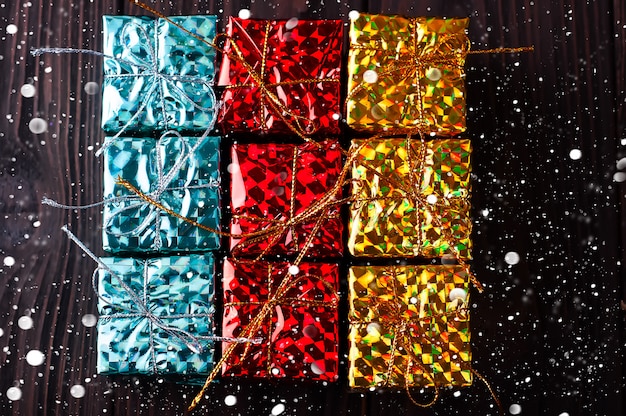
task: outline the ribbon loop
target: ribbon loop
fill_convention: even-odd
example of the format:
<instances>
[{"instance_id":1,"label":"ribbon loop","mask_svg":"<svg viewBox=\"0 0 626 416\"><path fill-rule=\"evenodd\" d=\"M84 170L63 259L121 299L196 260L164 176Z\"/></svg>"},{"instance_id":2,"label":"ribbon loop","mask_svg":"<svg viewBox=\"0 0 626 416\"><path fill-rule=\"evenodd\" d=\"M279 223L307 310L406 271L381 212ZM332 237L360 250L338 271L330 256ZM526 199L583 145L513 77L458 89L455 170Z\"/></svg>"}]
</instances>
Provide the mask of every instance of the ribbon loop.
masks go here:
<instances>
[{"instance_id":1,"label":"ribbon loop","mask_svg":"<svg viewBox=\"0 0 626 416\"><path fill-rule=\"evenodd\" d=\"M104 101L110 105L103 113L117 118L123 100L114 84L121 83L128 79L132 82L129 99L142 101L135 111L119 128L109 142L119 137L133 125L142 115L152 120L159 120L164 130L180 127L175 120L175 113L185 122L186 112L185 108L176 108L175 105L190 105L193 109L208 115L207 128L213 129L219 106L214 92L212 79L199 75L186 75L194 66L187 65L177 69L175 73L162 67L159 54L164 48L161 31L162 25L160 19L154 19L151 36L147 29L135 20L126 21L119 32L121 43L116 49L109 45L113 53L119 49L119 55L106 57L104 64L106 85L103 92ZM105 119L103 123L106 129L114 126L107 127L113 122ZM97 155L101 154L107 144L98 151ZM209 42L205 42L206 46L211 46ZM155 100L151 106L153 96ZM201 98L201 103L196 101Z\"/></svg>"},{"instance_id":2,"label":"ribbon loop","mask_svg":"<svg viewBox=\"0 0 626 416\"><path fill-rule=\"evenodd\" d=\"M185 217L185 212L189 207L188 194L191 189L210 188L218 189L220 184L219 180L212 177L205 183L196 184L197 180L191 174L195 170L187 168L188 176L180 178L182 172L187 165L195 163L195 154L200 147L205 144L208 131L192 145L178 131L167 131L156 142L152 155L140 155L146 159L146 174L155 176L157 180L137 185L141 187L141 195L131 191L128 195L113 196L106 200L104 229L106 233L114 237L135 236L139 235L154 224L154 249L159 250L162 246L160 230L164 219L162 197L167 194L176 195L181 192L180 205L180 216ZM141 218L140 223L128 229L120 229L119 225L126 216ZM119 195L119 189L112 187L109 192L115 192ZM149 203L142 195L157 203ZM114 154L109 159L114 160ZM126 190L125 184L121 189ZM122 179L118 178L118 185Z\"/></svg>"},{"instance_id":3,"label":"ribbon loop","mask_svg":"<svg viewBox=\"0 0 626 416\"><path fill-rule=\"evenodd\" d=\"M123 318L142 318L148 320L152 327L158 328L187 347L192 353L201 354L206 348L204 344L211 342L229 341L236 344L245 343L259 344L261 340L253 337L249 338L241 337L234 338L230 337L195 335L190 332L169 324L166 320L172 320L188 318L198 318L213 319L214 313L214 307L208 304L204 305L209 312L205 313L177 313L165 315L156 315L152 309L148 291L151 277L151 271L157 259L146 259L142 261L140 292L132 288L130 283L126 283L122 277L108 266L105 261L97 256L64 225L62 229L75 244L86 254L99 265L92 274L92 285L99 300L113 309L121 311L101 316L99 319L108 320ZM98 278L103 273L107 273L116 283L124 294L130 300L126 304L114 303L107 297L100 293ZM153 372L157 373L156 360L153 354L152 359ZM150 336L150 350L154 352L153 336Z\"/></svg>"}]
</instances>

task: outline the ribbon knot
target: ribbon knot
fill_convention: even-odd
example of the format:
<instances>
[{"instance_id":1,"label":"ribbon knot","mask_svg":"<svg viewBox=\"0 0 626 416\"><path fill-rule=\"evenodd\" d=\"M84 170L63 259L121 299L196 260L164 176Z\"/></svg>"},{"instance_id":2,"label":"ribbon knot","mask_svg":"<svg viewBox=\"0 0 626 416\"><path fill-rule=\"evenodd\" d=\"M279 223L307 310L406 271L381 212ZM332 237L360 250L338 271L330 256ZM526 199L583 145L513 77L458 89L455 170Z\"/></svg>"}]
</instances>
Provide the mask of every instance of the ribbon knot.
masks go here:
<instances>
[{"instance_id":1,"label":"ribbon knot","mask_svg":"<svg viewBox=\"0 0 626 416\"><path fill-rule=\"evenodd\" d=\"M103 262L101 261L93 274L92 281L94 288L98 287L96 278L101 271L108 273L119 284L123 292L129 297L131 308L118 303L113 303L103 296L96 290L97 297L106 304L116 309L122 310L124 312L115 313L101 316L101 319L108 319L141 317L149 321L152 327L156 327L182 343L192 352L198 354L202 352L204 348L200 341L203 339L213 340L213 337L195 336L189 332L168 324L164 319L195 318L202 318L211 319L213 316L213 308L209 305L206 306L210 313L176 314L161 316L155 315L151 307L152 305L148 298L148 290L150 279L150 269L156 261L153 259L148 259L143 261L142 266L142 293L138 293L125 283L122 278ZM156 361L154 351L153 331L150 331L150 349L152 356L153 369L156 373Z\"/></svg>"},{"instance_id":2,"label":"ribbon knot","mask_svg":"<svg viewBox=\"0 0 626 416\"><path fill-rule=\"evenodd\" d=\"M122 135L145 110L150 112L155 109L147 108L150 102L149 98L155 94L160 108L162 123L165 130L175 127L172 122L173 115L168 110L171 101L165 91L174 93L181 102L187 102L196 110L209 115L208 128L212 129L216 119L218 105L212 86L212 82L205 77L198 75L192 75L165 73L159 69L159 57L154 45L158 45L158 28L159 20L154 19L154 38L151 39L146 29L136 22L128 22L124 25L120 36L130 42L125 48L123 57L115 56L106 56L105 68L109 67L109 71L105 70L105 79L111 79L142 78L149 85L138 108L126 122L109 141L108 143ZM178 85L184 83L201 86L202 94L194 94L201 96L204 105L198 104L190 94L182 87ZM105 102L114 103L120 101L110 98ZM103 153L107 143L96 154ZM111 108L110 111L117 112L117 108ZM132 47L136 44L141 46L137 48ZM121 66L131 67L126 70ZM106 87L103 94L107 94ZM119 94L116 89L114 94ZM179 112L184 115L184 110Z\"/></svg>"},{"instance_id":3,"label":"ribbon knot","mask_svg":"<svg viewBox=\"0 0 626 416\"><path fill-rule=\"evenodd\" d=\"M155 148L156 170L156 184L151 192L144 194L137 192L127 195L111 198L104 201L106 203L115 202L129 202L111 210L108 214L104 226L107 233L117 236L137 235L141 233L153 223L155 227L154 248L158 251L162 246L162 239L160 231L163 212L161 198L167 193L185 192L190 189L209 188L219 188L219 180L212 178L206 184L192 185L183 183L178 186L172 186L183 168L203 143L207 133L192 146L177 131L167 131L156 142ZM129 230L123 231L117 231L113 229L116 220L130 211L144 212L147 208L147 213L142 214L143 219L141 223ZM118 177L117 183L129 189L139 190L125 179ZM162 153L166 153L168 157L172 157L175 161L167 171L165 167L165 162ZM181 146L170 146L170 140L176 140ZM178 154L166 151L169 148L173 148ZM186 204L182 203L181 208L185 208ZM174 138L167 137L174 134ZM182 217L185 213L179 213Z\"/></svg>"},{"instance_id":4,"label":"ribbon knot","mask_svg":"<svg viewBox=\"0 0 626 416\"><path fill-rule=\"evenodd\" d=\"M430 407L439 399L439 387L434 378L428 370L415 350L415 346L420 346L420 351L426 345L436 345L438 341L431 333L432 329L428 326L438 319L466 319L467 306L464 299L455 299L447 310L425 310L428 299L421 294L410 300L420 312L415 314L406 302L407 287L399 284L395 270L390 273L385 271L381 277L390 291L390 296L384 296L374 297L369 307L378 321L391 329L391 343L386 364L387 368L384 378L384 385L389 386L392 380L392 375L397 367L396 356L396 351L401 351L405 357L404 386L411 401L419 407ZM416 379L426 379L435 389L433 398L426 403L420 403L412 395L410 389L416 382L410 383ZM352 325L369 325L368 323L358 320L351 320Z\"/></svg>"},{"instance_id":5,"label":"ribbon knot","mask_svg":"<svg viewBox=\"0 0 626 416\"><path fill-rule=\"evenodd\" d=\"M262 306L252 319L243 329L239 335L245 339L253 339L259 330L266 324L271 328L272 316L281 305L292 307L300 306L317 307L324 307L336 310L339 300L339 295L335 287L321 276L299 272L295 274L287 273L275 288L273 288L275 275L272 263L267 263L268 296L266 300L257 301L227 302L223 305L225 309L236 306L253 304ZM306 299L299 295L295 297L288 296L290 291L296 288L305 278L320 283L324 291L332 298L328 301L324 300ZM234 354L238 344L233 343L224 350L221 358L207 378L203 387L193 400L188 409L190 411L194 409L202 398L209 385L217 376L220 370ZM238 356L240 365L250 353L252 342L244 343L244 351ZM266 340L268 357L271 354L274 338L271 333ZM267 358L268 373L271 373L270 362L269 358ZM257 264L257 261L246 261L251 264ZM244 260L238 263L247 263Z\"/></svg>"}]
</instances>

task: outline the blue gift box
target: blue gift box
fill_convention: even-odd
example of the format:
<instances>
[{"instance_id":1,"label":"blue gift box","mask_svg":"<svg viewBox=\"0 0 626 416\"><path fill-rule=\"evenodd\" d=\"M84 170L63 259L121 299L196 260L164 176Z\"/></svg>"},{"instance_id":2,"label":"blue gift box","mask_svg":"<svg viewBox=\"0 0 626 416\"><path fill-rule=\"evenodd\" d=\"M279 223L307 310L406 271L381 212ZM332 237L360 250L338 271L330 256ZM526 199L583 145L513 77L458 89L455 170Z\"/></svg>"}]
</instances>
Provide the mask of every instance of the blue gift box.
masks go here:
<instances>
[{"instance_id":1,"label":"blue gift box","mask_svg":"<svg viewBox=\"0 0 626 416\"><path fill-rule=\"evenodd\" d=\"M179 131L204 131L214 125L217 101L212 86L215 74L215 49L204 41L213 43L216 31L216 15L172 16L170 21L143 16L103 16L103 51L105 58L103 65L104 70L102 128L108 133L145 133L173 129Z\"/></svg>"},{"instance_id":2,"label":"blue gift box","mask_svg":"<svg viewBox=\"0 0 626 416\"><path fill-rule=\"evenodd\" d=\"M220 237L210 230L218 230L221 216L220 204L219 137L184 137L174 132L163 135L159 140L122 137L110 142L104 153L104 170L103 249L111 253L170 253L213 250L219 248ZM121 178L137 190L131 189L120 183Z\"/></svg>"},{"instance_id":3,"label":"blue gift box","mask_svg":"<svg viewBox=\"0 0 626 416\"><path fill-rule=\"evenodd\" d=\"M197 255L145 259L102 257L102 263L98 270L98 309L99 313L97 347L97 373L102 374L150 374L195 376L206 375L213 369L214 259L210 253Z\"/></svg>"}]
</instances>

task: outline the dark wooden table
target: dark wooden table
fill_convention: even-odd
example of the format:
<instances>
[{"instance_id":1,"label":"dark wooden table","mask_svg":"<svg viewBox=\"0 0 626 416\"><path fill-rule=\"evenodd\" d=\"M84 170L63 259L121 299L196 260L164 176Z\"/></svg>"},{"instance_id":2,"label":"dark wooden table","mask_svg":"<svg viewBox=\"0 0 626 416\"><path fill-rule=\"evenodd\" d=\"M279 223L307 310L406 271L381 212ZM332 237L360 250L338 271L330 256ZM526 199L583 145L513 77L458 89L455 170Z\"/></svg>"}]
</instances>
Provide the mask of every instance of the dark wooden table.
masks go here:
<instances>
[{"instance_id":1,"label":"dark wooden table","mask_svg":"<svg viewBox=\"0 0 626 416\"><path fill-rule=\"evenodd\" d=\"M307 1L186 1L149 3L165 14L216 14L223 18L247 7L258 18L338 18L346 20L350 10L418 15L471 16L469 34L474 49L534 45L534 53L471 56L467 65L468 105L468 132L474 143L473 171L474 271L488 289L482 294L472 293L473 366L488 378L510 415L624 415L623 385L624 314L622 310L624 261L624 185L616 162L626 155L625 115L626 9L623 0L590 1L558 0L346 1L325 0L322 5ZM0 2L0 240L0 415L180 415L197 391L197 387L169 384L150 377L104 377L95 375L95 327L83 325L84 315L96 313L96 301L90 280L94 265L59 229L65 223L90 247L99 248L101 220L100 210L65 211L41 205L44 196L77 205L101 200L101 161L93 155L104 137L99 129L101 97L89 89L88 82L102 83L100 59L84 55L31 57L30 48L45 46L65 46L100 49L102 14L146 14L126 1L14 0ZM346 387L346 341L341 344L342 374L337 384L224 380L212 387L197 414L266 415L282 403L283 415L496 414L494 403L481 382L468 389L443 391L439 403L427 410L414 407L403 392L353 392ZM35 135L28 126L33 118L45 119L47 131ZM32 349L44 353L42 365L30 365L26 357ZM519 253L520 261L512 265L504 261L507 252ZM34 97L20 92L24 84L33 84ZM234 406L224 403L228 395L237 397Z\"/></svg>"}]
</instances>

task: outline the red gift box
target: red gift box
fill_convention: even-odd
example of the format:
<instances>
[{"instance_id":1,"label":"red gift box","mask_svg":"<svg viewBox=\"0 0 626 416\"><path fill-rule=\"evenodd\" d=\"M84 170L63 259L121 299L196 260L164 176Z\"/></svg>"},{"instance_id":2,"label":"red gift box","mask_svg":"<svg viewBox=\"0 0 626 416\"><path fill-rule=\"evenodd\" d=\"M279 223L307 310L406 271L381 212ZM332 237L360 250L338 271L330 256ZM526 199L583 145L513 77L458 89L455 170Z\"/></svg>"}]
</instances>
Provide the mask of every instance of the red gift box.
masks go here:
<instances>
[{"instance_id":1,"label":"red gift box","mask_svg":"<svg viewBox=\"0 0 626 416\"><path fill-rule=\"evenodd\" d=\"M331 256L341 256L343 252L342 232L343 228L338 205L327 204L326 209L317 209L324 195L336 188L335 200L341 197L341 186L336 186L342 171L342 153L339 144L334 141L325 141L318 144L308 142L302 145L280 144L236 144L232 146L232 163L229 168L231 175L231 206L232 212L231 233L242 237L231 237L231 251L233 255L286 254L305 253L308 257ZM314 207L313 215L307 215ZM288 224L291 219L296 221Z\"/></svg>"},{"instance_id":2,"label":"red gift box","mask_svg":"<svg viewBox=\"0 0 626 416\"><path fill-rule=\"evenodd\" d=\"M261 20L230 17L227 30L227 38L218 83L226 88L222 98L223 104L218 121L225 134L232 132L270 132L291 133L295 131L302 135L325 134L339 134L340 104L340 75L342 48L342 22L338 20Z\"/></svg>"},{"instance_id":3,"label":"red gift box","mask_svg":"<svg viewBox=\"0 0 626 416\"><path fill-rule=\"evenodd\" d=\"M298 266L291 266L287 263L227 261L224 266L224 305L223 336L235 338L244 337L258 343L222 343L226 360L222 368L223 375L269 378L302 378L331 381L337 379L338 363L338 264L302 263Z\"/></svg>"}]
</instances>

